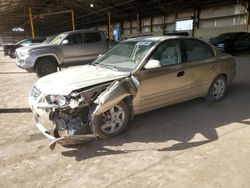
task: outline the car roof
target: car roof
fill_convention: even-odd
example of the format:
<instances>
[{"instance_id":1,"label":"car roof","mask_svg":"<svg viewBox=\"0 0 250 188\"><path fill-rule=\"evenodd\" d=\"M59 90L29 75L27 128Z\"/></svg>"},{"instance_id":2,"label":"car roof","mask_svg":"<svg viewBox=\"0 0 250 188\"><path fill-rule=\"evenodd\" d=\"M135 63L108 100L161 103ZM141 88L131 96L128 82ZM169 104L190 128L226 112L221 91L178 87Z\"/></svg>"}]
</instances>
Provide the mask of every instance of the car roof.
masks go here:
<instances>
[{"instance_id":1,"label":"car roof","mask_svg":"<svg viewBox=\"0 0 250 188\"><path fill-rule=\"evenodd\" d=\"M65 34L78 33L89 33L89 32L93 33L97 32L101 32L103 31L93 30L76 30L74 31L69 31L61 33L61 34Z\"/></svg>"},{"instance_id":2,"label":"car roof","mask_svg":"<svg viewBox=\"0 0 250 188\"><path fill-rule=\"evenodd\" d=\"M167 36L148 36L138 37L124 40L127 41L150 41L154 42L167 40L170 39L180 39L185 38L196 39L198 38L187 36L169 36L165 35Z\"/></svg>"}]
</instances>

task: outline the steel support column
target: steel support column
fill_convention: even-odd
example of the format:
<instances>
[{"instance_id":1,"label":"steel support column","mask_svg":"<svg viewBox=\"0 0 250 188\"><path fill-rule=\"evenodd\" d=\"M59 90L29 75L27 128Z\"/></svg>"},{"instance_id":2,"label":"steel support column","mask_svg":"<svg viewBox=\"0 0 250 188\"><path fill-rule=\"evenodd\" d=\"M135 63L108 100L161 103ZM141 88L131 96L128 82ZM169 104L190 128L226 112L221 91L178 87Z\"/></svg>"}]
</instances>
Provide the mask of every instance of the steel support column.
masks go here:
<instances>
[{"instance_id":1,"label":"steel support column","mask_svg":"<svg viewBox=\"0 0 250 188\"><path fill-rule=\"evenodd\" d=\"M34 29L33 20L31 8L29 8L29 14L31 29L32 33L32 37L34 40L35 36L35 33Z\"/></svg>"},{"instance_id":2,"label":"steel support column","mask_svg":"<svg viewBox=\"0 0 250 188\"><path fill-rule=\"evenodd\" d=\"M75 21L74 12L75 11L71 10L72 24L72 30L75 31Z\"/></svg>"}]
</instances>

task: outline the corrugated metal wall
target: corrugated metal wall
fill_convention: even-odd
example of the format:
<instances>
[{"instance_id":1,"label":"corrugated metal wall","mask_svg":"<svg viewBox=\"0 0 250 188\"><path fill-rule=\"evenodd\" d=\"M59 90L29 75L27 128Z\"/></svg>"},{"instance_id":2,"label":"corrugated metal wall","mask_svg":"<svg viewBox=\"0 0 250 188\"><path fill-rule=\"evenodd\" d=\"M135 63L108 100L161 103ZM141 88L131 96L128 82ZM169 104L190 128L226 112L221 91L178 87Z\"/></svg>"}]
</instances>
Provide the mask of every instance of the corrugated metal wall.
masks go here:
<instances>
[{"instance_id":1,"label":"corrugated metal wall","mask_svg":"<svg viewBox=\"0 0 250 188\"><path fill-rule=\"evenodd\" d=\"M176 22L182 20L194 19L194 31L187 31L191 34L193 33L195 37L204 38L202 39L207 40L208 38L216 36L222 33L229 32L246 31L250 31L250 26L246 23L248 19L247 16L248 15L246 5L239 3L231 4L207 8L203 8L199 10L191 9L186 10L179 12L175 12L165 15L161 15L153 17L143 17L139 19L139 24L136 16L131 20L123 20L122 25L123 34L123 38L128 38L140 35L163 35L164 32L174 32L175 28ZM2 40L7 41L11 39L17 40L21 37L22 38L25 36L20 36L8 34L2 36ZM95 27L100 30L105 31L108 36L108 27L107 24L105 24ZM116 23L112 22L110 30L110 36L112 39L113 28ZM112 20L112 12L111 14L111 22Z\"/></svg>"},{"instance_id":2,"label":"corrugated metal wall","mask_svg":"<svg viewBox=\"0 0 250 188\"><path fill-rule=\"evenodd\" d=\"M201 38L205 40L207 40L211 37L217 36L218 35L222 33L229 32L234 32L245 31L245 26L239 25L237 26L233 26L217 27L207 28L203 29L199 29L195 30L195 37Z\"/></svg>"},{"instance_id":3,"label":"corrugated metal wall","mask_svg":"<svg viewBox=\"0 0 250 188\"><path fill-rule=\"evenodd\" d=\"M216 36L222 33L229 32L246 31L248 30L246 21L247 19L247 9L241 4L232 4L230 5L226 5L209 8L204 9L200 10L199 22L198 29L195 29L194 34L197 37L203 38L203 39L207 40L208 38Z\"/></svg>"},{"instance_id":4,"label":"corrugated metal wall","mask_svg":"<svg viewBox=\"0 0 250 188\"><path fill-rule=\"evenodd\" d=\"M225 32L249 31L247 23L247 9L243 4L239 3L234 3L236 4L231 4L201 9L199 13L196 14L194 9L191 9L180 12L173 13L166 15L161 15L154 17L148 17L140 19L140 31L138 34L138 26L136 18L132 20L127 20L123 22L123 37L128 38L140 35L161 35L165 32L175 32L175 27L176 21L183 20L193 19L198 20L198 26L195 21L194 33L193 31L195 37L204 38L202 39L206 40L211 37L213 37ZM198 15L198 19L194 17ZM192 33L192 30L187 32Z\"/></svg>"},{"instance_id":5,"label":"corrugated metal wall","mask_svg":"<svg viewBox=\"0 0 250 188\"><path fill-rule=\"evenodd\" d=\"M1 38L0 43L14 43L19 41L23 39L28 37L27 33L23 32L6 32L1 34Z\"/></svg>"}]
</instances>

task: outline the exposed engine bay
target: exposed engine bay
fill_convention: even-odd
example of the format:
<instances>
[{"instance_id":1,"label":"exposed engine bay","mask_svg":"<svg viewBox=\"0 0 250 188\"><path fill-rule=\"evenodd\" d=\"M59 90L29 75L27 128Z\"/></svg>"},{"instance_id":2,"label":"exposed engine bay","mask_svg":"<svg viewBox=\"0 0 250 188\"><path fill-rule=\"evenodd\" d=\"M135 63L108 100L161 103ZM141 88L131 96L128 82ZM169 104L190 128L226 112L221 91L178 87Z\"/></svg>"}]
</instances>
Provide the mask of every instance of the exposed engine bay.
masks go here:
<instances>
[{"instance_id":1,"label":"exposed engine bay","mask_svg":"<svg viewBox=\"0 0 250 188\"><path fill-rule=\"evenodd\" d=\"M49 119L56 125L55 132L55 137L65 137L75 135L91 134L91 131L93 134L93 129L91 121L91 113L95 105L94 101L102 92L106 90L110 83L105 83L107 84L103 84L93 87L93 86L89 89L85 89L84 91L78 90L71 93L69 97L65 99L64 105L60 107L51 109ZM59 102L56 100L52 100L48 97L47 101L49 105L50 104L57 104Z\"/></svg>"}]
</instances>

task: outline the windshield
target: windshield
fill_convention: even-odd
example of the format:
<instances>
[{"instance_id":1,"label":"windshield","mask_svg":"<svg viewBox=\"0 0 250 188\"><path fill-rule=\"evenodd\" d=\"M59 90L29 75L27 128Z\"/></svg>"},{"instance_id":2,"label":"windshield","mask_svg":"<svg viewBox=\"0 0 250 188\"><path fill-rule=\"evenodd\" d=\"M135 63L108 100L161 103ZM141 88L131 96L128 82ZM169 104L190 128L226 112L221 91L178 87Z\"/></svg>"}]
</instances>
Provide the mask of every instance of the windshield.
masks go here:
<instances>
[{"instance_id":1,"label":"windshield","mask_svg":"<svg viewBox=\"0 0 250 188\"><path fill-rule=\"evenodd\" d=\"M46 38L47 39L42 42L44 44L48 44L56 37L54 36L50 36Z\"/></svg>"},{"instance_id":2,"label":"windshield","mask_svg":"<svg viewBox=\"0 0 250 188\"><path fill-rule=\"evenodd\" d=\"M130 71L135 69L139 64L146 54L154 44L156 42L150 41L130 41L128 42L119 43L100 58L94 62L94 65L98 64L97 65L109 68L118 70L119 71Z\"/></svg>"},{"instance_id":3,"label":"windshield","mask_svg":"<svg viewBox=\"0 0 250 188\"><path fill-rule=\"evenodd\" d=\"M64 34L60 34L54 38L51 42L48 43L50 44L59 45L63 39L66 35L67 34L62 33Z\"/></svg>"},{"instance_id":4,"label":"windshield","mask_svg":"<svg viewBox=\"0 0 250 188\"><path fill-rule=\"evenodd\" d=\"M27 41L29 39L24 39L20 41L19 40L16 44L15 42L15 45L21 44Z\"/></svg>"}]
</instances>

